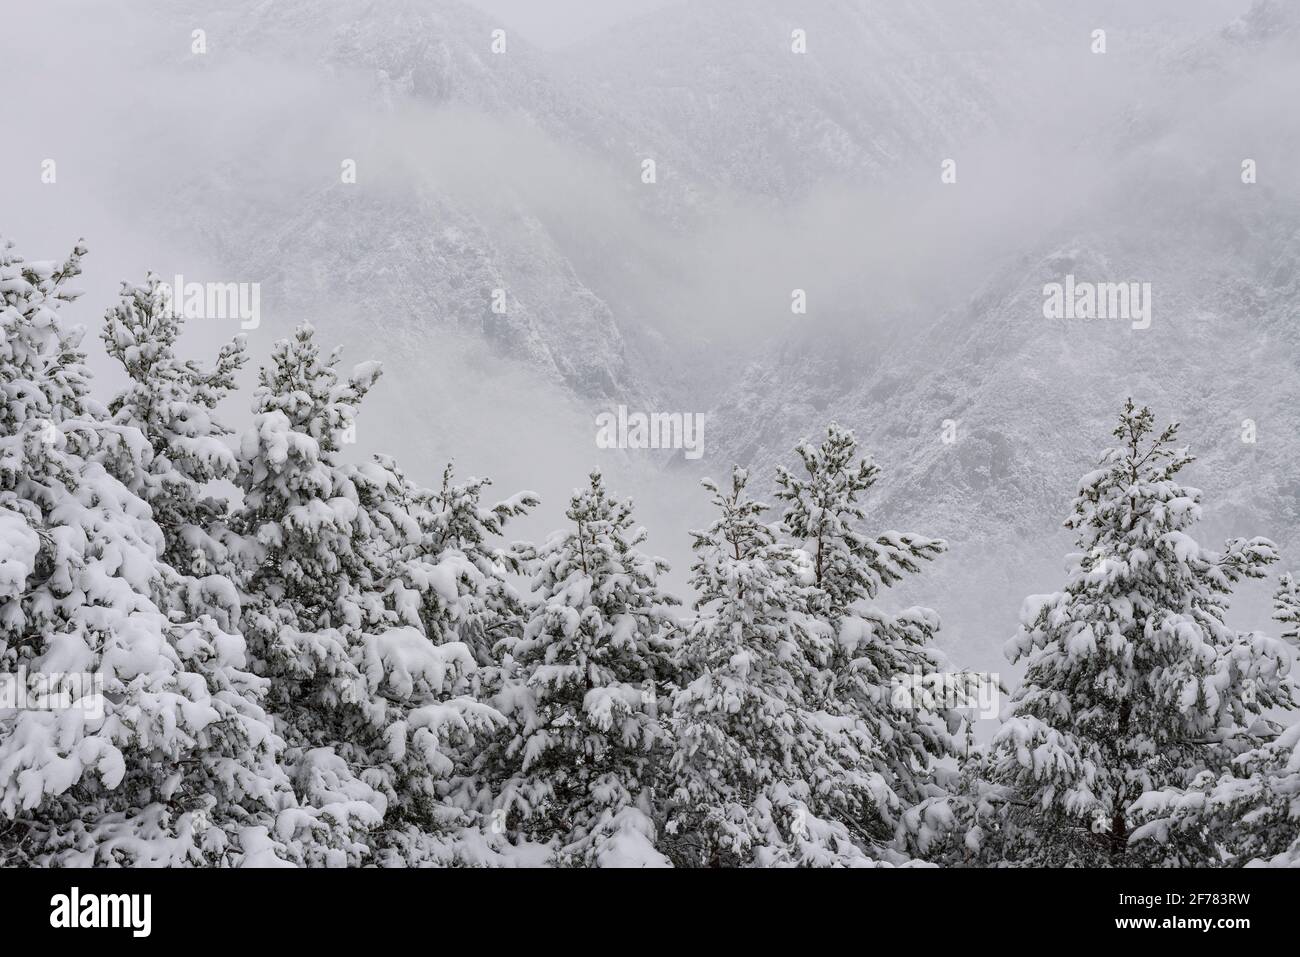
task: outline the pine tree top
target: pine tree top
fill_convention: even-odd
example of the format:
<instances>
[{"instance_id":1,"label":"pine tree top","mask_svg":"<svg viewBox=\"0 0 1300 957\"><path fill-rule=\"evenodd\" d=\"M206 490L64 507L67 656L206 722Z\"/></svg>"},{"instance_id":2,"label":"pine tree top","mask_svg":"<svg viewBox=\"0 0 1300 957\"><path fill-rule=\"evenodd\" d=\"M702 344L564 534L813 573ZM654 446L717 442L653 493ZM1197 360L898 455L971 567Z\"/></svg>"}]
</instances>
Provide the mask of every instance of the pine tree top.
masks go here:
<instances>
[{"instance_id":1,"label":"pine tree top","mask_svg":"<svg viewBox=\"0 0 1300 957\"><path fill-rule=\"evenodd\" d=\"M1300 584L1290 572L1280 575L1278 587L1274 594L1273 604L1274 610L1273 618L1282 623L1284 627L1281 636L1285 641L1300 644Z\"/></svg>"},{"instance_id":2,"label":"pine tree top","mask_svg":"<svg viewBox=\"0 0 1300 957\"><path fill-rule=\"evenodd\" d=\"M897 583L906 574L919 572L920 562L934 559L946 549L946 542L924 536L887 531L873 539L858 529L866 516L860 500L875 484L880 470L864 455L860 457L855 433L832 422L821 445L805 442L796 449L807 475L799 476L784 468L778 468L776 497L788 505L781 521L786 533L809 550L815 585L823 594L823 610L833 618L842 617L856 600L876 598L881 589Z\"/></svg>"}]
</instances>

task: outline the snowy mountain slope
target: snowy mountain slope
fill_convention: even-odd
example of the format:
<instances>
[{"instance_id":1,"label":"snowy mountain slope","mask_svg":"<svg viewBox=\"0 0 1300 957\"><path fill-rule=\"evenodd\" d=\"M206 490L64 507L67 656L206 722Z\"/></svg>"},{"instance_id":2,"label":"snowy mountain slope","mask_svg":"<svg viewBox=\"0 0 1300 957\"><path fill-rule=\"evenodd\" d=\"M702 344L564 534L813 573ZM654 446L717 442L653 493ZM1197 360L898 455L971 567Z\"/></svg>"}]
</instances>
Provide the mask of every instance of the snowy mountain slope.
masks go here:
<instances>
[{"instance_id":1,"label":"snowy mountain slope","mask_svg":"<svg viewBox=\"0 0 1300 957\"><path fill-rule=\"evenodd\" d=\"M226 61L212 73L272 62L307 89L295 111L272 109L239 118L257 128L256 149L225 169L208 169L176 184L213 255L237 272L261 276L273 301L296 312L343 309L407 346L426 341L436 328L490 344L503 359L521 360L581 396L639 396L646 387L631 374L627 344L608 305L575 270L573 244L597 243L564 223L563 194L550 203L547 190L579 191L588 162L582 153L603 119L573 99L522 37L508 35L506 55L491 53L493 21L460 3L409 1L395 4L341 3L324 19L315 4L295 2L240 3L204 20ZM356 183L341 182L340 163L347 157L357 162ZM555 156L547 170L528 166L549 143Z\"/></svg>"},{"instance_id":2,"label":"snowy mountain slope","mask_svg":"<svg viewBox=\"0 0 1300 957\"><path fill-rule=\"evenodd\" d=\"M712 410L703 469L718 477L734 458L765 474L831 417L856 428L886 470L875 503L884 525L945 535L980 560L1031 539L1045 543L1013 568L979 567L932 581L976 594L1001 574L1006 594L951 609L927 594L951 622L998 605L988 641L1000 641L1025 591L1049 586L1063 545L1057 527L1072 485L1105 439L1113 409L1126 393L1186 422L1185 437L1201 455L1216 522L1286 538L1296 519L1292 472L1295 344L1291 331L1297 218L1280 173L1295 151L1293 120L1259 114L1249 92L1286 79L1295 15L1284 3L1222 3L1239 12L1191 35L1112 3L1077 11L1049 1L785 4L731 0L666 7L564 51L538 51L508 25L454 0L340 1L325 18L309 0L249 0L213 10L189 2L158 8L178 37L200 22L210 35L207 57L142 48L135 57L203 106L134 133L147 152L176 150L130 209L163 243L201 250L216 274L265 284L266 342L300 316L318 320L323 338L390 361L393 417L428 432L455 418L455 437L508 435L510 410L536 401L533 376L572 399L573 419L555 420L564 440L536 435L531 450L591 448L578 470L602 461L591 447L590 415L618 403L649 409ZM1049 322L1041 317L1041 286L1072 271L1082 278L1151 281L1158 305L1151 330ZM488 403L486 427L455 403L458 375L469 388L514 386L513 403ZM462 365L422 363L453 337L478 359ZM1110 52L1093 57L1087 39L1097 22L1110 26ZM1260 183L1247 187L1236 178L1243 154L1260 159ZM809 289L810 315L790 316L790 289ZM959 184L939 185L939 160L960 159ZM1206 104L1239 119L1231 129L1202 120ZM1246 417L1260 424L1256 446L1233 440ZM674 476L690 496L696 471L676 457ZM809 54L790 52L792 29L807 29ZM658 161L658 183L640 182L644 157ZM508 53L491 53L492 30L507 29ZM938 439L945 418L960 424L954 446ZM342 159L357 160L357 183L340 182ZM492 311L493 291L503 291L506 313ZM483 351L502 367L484 377ZM649 475L668 459L640 459ZM682 529L662 533L684 550Z\"/></svg>"},{"instance_id":3,"label":"snowy mountain slope","mask_svg":"<svg viewBox=\"0 0 1300 957\"><path fill-rule=\"evenodd\" d=\"M1257 10L1246 21L1272 23L1264 61L1254 40L1243 48L1239 24L1195 43L1196 58L1175 51L1160 61L1147 101L1125 111L1088 146L1092 154L1114 164L1106 181L1070 216L1025 244L961 302L935 317L909 317L924 333L914 337L839 326L819 337L788 340L748 370L734 398L720 404L715 432L731 454L767 475L795 443L832 418L857 430L885 470L872 505L884 524L944 536L955 544L925 598L957 607L953 619L991 662L1030 581L1049 589L1070 539L1058 529L1076 481L1105 443L1118 405L1128 396L1183 424L1182 438L1199 458L1188 480L1206 491L1207 537L1263 534L1275 537L1290 565L1300 564L1300 486L1294 477L1300 431L1300 336L1297 332L1297 265L1300 260L1300 202L1281 172L1300 135L1294 118L1274 117L1266 139L1244 132L1261 124L1244 103L1240 129L1199 127L1201 108L1231 113L1235 95L1224 74L1263 75L1295 53L1295 35ZM1126 320L1045 320L1043 286L1069 274L1081 280L1151 282L1154 307L1151 328L1137 331ZM1251 185L1241 183L1239 143L1244 143L1273 176ZM958 423L956 443L941 441L944 420ZM1258 430L1255 443L1241 441L1249 418ZM1170 111L1170 101L1196 104ZM1175 99L1190 90L1201 99Z\"/></svg>"},{"instance_id":4,"label":"snowy mountain slope","mask_svg":"<svg viewBox=\"0 0 1300 957\"><path fill-rule=\"evenodd\" d=\"M912 3L854 3L843 0L796 6L771 0L680 4L645 16L582 45L571 68L592 78L599 94L623 104L641 119L642 147L649 155L663 151L663 130L687 145L688 157L676 158L698 181L788 200L833 177L873 181L918 158L935 163L970 131L1001 123L1019 107L1018 82L1037 40L1051 33L1060 18L1047 6L1032 2L963 5L961 11L940 0ZM801 55L791 49L795 30L803 30L808 53Z\"/></svg>"},{"instance_id":5,"label":"snowy mountain slope","mask_svg":"<svg viewBox=\"0 0 1300 957\"><path fill-rule=\"evenodd\" d=\"M347 0L324 19L304 0L261 0L204 19L224 56L277 65L323 85L319 100L337 102L338 119L310 104L297 123L263 128L258 158L241 158L238 176L199 176L184 184L214 249L242 272L259 273L274 261L269 296L299 311L343 304L362 277L383 277L367 304L397 342L420 342L430 327L447 325L494 344L503 358L521 358L582 396L648 403L658 394L684 394L717 353L691 310L728 308L692 291L675 296L676 274L704 270L691 260L691 233L727 214L726 191L782 198L830 176L873 177L924 152L928 163L947 140L1015 110L1013 74L993 67L1025 38L1007 31L1008 10L997 21L946 15L942 4L818 7L804 26L820 47L816 57L795 58L779 6L721 3L674 8L620 27L568 54L544 54L507 29L507 53L490 51L494 20L454 0L402 0L394 5ZM357 153L361 171L355 187L328 183L328 167ZM316 181L283 172L305 149L324 154ZM657 158L662 180L649 189L638 179L642 157ZM510 306L506 317L486 312L493 289L505 290ZM686 284L722 286L733 277L703 274ZM432 130L421 139L409 131L422 123Z\"/></svg>"}]
</instances>

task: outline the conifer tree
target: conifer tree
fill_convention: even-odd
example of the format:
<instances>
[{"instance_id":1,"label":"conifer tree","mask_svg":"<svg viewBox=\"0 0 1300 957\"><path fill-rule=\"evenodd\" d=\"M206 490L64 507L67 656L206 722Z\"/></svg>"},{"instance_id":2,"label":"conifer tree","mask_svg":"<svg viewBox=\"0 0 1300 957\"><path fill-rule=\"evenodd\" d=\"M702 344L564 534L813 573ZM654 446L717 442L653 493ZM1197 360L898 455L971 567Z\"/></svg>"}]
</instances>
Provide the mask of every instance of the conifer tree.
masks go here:
<instances>
[{"instance_id":1,"label":"conifer tree","mask_svg":"<svg viewBox=\"0 0 1300 957\"><path fill-rule=\"evenodd\" d=\"M1118 442L1082 480L1066 526L1078 532L1080 552L1063 592L1028 599L1022 612L1022 628L1006 648L1010 660L1027 662L1027 672L994 743L994 778L1017 791L1028 806L1016 808L1014 824L1022 831L1028 861L1057 864L1206 863L1215 855L1205 835L1188 833L1178 846L1130 840L1135 804L1144 793L1187 788L1201 771L1221 767L1230 756L1228 744L1266 709L1290 702L1277 645L1258 635L1236 632L1224 623L1227 597L1240 579L1261 577L1277 553L1267 539L1231 540L1221 554L1201 547L1188 533L1200 516L1199 491L1179 484L1178 475L1193 459L1175 445L1177 425L1155 434L1151 411L1128 402L1113 433Z\"/></svg>"},{"instance_id":2,"label":"conifer tree","mask_svg":"<svg viewBox=\"0 0 1300 957\"><path fill-rule=\"evenodd\" d=\"M238 518L248 537L245 628L258 670L272 680L270 703L288 745L285 760L301 802L319 813L301 816L302 839L285 845L290 854L312 854L307 862L358 863L372 853L382 863L408 863L439 853L433 843L446 832L476 823L444 798L444 786L455 772L455 750L502 724L500 714L471 697L474 661L465 644L426 634L418 615L404 619L391 600L407 533L419 523L388 508L386 497L402 486L402 479L381 460L356 468L339 461L340 446L355 428L356 407L378 377L378 365L365 363L340 382L336 354L322 361L310 326L303 325L291 339L276 343L271 366L262 370L254 408L254 424L242 441L239 479L245 502ZM317 832L322 817L347 826L343 837ZM404 584L406 588L437 589L436 579Z\"/></svg>"},{"instance_id":3,"label":"conifer tree","mask_svg":"<svg viewBox=\"0 0 1300 957\"><path fill-rule=\"evenodd\" d=\"M1273 618L1281 623L1283 627L1280 638L1300 647L1300 586L1291 573L1285 573L1279 577L1279 583L1274 595L1274 613Z\"/></svg>"},{"instance_id":4,"label":"conifer tree","mask_svg":"<svg viewBox=\"0 0 1300 957\"><path fill-rule=\"evenodd\" d=\"M704 479L720 514L705 532L693 532L695 556L691 580L700 610L683 651L687 684L673 696L674 749L664 842L678 863L701 866L864 864L870 861L845 823L862 819L865 806L884 799L888 786L861 751L867 740L820 710L826 665L832 655L832 629L812 616L808 607L816 593L799 582L799 556L793 547L778 541L774 529L760 518L767 506L748 497L746 470L736 467L728 490Z\"/></svg>"},{"instance_id":5,"label":"conifer tree","mask_svg":"<svg viewBox=\"0 0 1300 957\"><path fill-rule=\"evenodd\" d=\"M785 531L808 549L817 593L816 608L824 617L836 622L848 614L855 603L876 598L881 590L920 570L919 562L936 558L945 548L944 542L922 536L888 532L873 539L858 528L867 519L860 501L878 481L880 469L865 456L859 457L857 440L852 431L832 423L822 444L803 443L796 449L806 476L797 475L782 467L778 469L776 498L788 504L781 520Z\"/></svg>"},{"instance_id":6,"label":"conifer tree","mask_svg":"<svg viewBox=\"0 0 1300 957\"><path fill-rule=\"evenodd\" d=\"M79 331L65 328L59 308L77 297L68 284L80 271L81 245L62 263L24 262L7 242L0 247L0 391L0 550L0 670L10 691L32 692L32 698L0 707L0 863L45 865L238 864L258 859L269 830L294 799L278 761L282 746L261 706L266 684L248 672L244 642L221 607L192 619L168 610L172 569L165 563L166 540L148 505L105 468L104 460L134 454L133 472L143 475L153 452L137 428L106 421L103 409L89 400Z\"/></svg>"},{"instance_id":7,"label":"conifer tree","mask_svg":"<svg viewBox=\"0 0 1300 957\"><path fill-rule=\"evenodd\" d=\"M660 865L666 861L655 849L654 786L669 740L659 712L659 695L671 682L676 633L675 600L657 583L667 564L638 550L647 533L634 522L631 503L611 498L598 471L592 473L587 487L575 493L565 514L573 526L551 536L532 559L534 599L522 637L501 642L518 679L501 693L499 708L512 720L510 731L492 757L498 778L497 807L506 813L506 823L536 841L552 842L562 863Z\"/></svg>"},{"instance_id":8,"label":"conifer tree","mask_svg":"<svg viewBox=\"0 0 1300 957\"><path fill-rule=\"evenodd\" d=\"M995 866L1015 861L1028 847L1022 835L1015 827L1009 811L1028 806L1011 787L994 781L993 766L988 748L969 743L959 758L957 769L937 768L927 797L901 813L898 830L898 843L911 856L944 866ZM972 730L968 724L968 739Z\"/></svg>"},{"instance_id":9,"label":"conifer tree","mask_svg":"<svg viewBox=\"0 0 1300 957\"><path fill-rule=\"evenodd\" d=\"M500 537L510 520L525 515L539 503L535 493L524 491L486 508L481 501L491 480L475 478L456 484L451 464L446 467L438 490L423 489L408 481L390 458L382 457L377 464L398 478L398 487L379 489L379 507L401 512L402 540L390 593L405 622L414 623L416 619L435 642L464 641L479 665L491 671L498 664L494 646L505 638L520 636L525 608L509 577L524 574L521 546L494 546L492 540Z\"/></svg>"},{"instance_id":10,"label":"conifer tree","mask_svg":"<svg viewBox=\"0 0 1300 957\"><path fill-rule=\"evenodd\" d=\"M1232 866L1253 865L1300 866L1300 725L1260 717L1251 726L1223 736L1224 748L1233 755L1226 768L1201 770L1187 789L1172 787L1146 793L1135 806L1136 816L1145 823L1135 830L1134 840L1153 839L1165 850L1213 848L1212 853L1201 853L1207 862ZM1294 578L1288 573L1281 576L1274 600L1274 618L1283 624L1283 639L1291 644L1289 663L1286 653L1261 637L1256 642L1270 651L1276 666L1267 683L1278 688L1271 696L1275 708L1293 709L1300 698L1300 691L1291 672L1300 647L1295 628L1300 621L1300 603ZM1246 684L1247 692L1254 692L1259 680Z\"/></svg>"},{"instance_id":11,"label":"conifer tree","mask_svg":"<svg viewBox=\"0 0 1300 957\"><path fill-rule=\"evenodd\" d=\"M823 705L830 713L861 722L871 743L867 751L871 768L889 785L888 793L861 824L877 841L889 840L897 824L897 809L923 799L923 786L935 759L955 752L948 725L960 719L943 701L931 709L910 701L902 708L895 693L902 681L918 687L931 683L945 661L932 643L940 622L934 610L914 606L893 616L873 604L883 589L920 570L920 563L937 557L946 547L941 540L890 531L873 538L859 528L866 518L861 499L876 483L880 470L865 457L859 457L857 441L852 432L832 423L821 445L803 444L797 450L805 475L779 469L777 498L787 503L782 522L785 532L807 551L813 588L810 609L835 630Z\"/></svg>"},{"instance_id":12,"label":"conifer tree","mask_svg":"<svg viewBox=\"0 0 1300 957\"><path fill-rule=\"evenodd\" d=\"M226 542L227 502L205 491L213 480L233 481L237 470L234 453L222 438L230 433L215 417L213 409L235 387L235 376L246 360L243 335L222 347L211 371L205 371L192 361L181 361L174 351L184 321L169 304L157 275L149 274L144 285L123 284L119 303L107 311L101 336L109 355L120 363L131 382L108 406L115 425L138 430L150 444L145 471L131 474L131 455L116 464L125 483L148 502L166 539L165 559L176 569L200 577L231 569Z\"/></svg>"}]
</instances>

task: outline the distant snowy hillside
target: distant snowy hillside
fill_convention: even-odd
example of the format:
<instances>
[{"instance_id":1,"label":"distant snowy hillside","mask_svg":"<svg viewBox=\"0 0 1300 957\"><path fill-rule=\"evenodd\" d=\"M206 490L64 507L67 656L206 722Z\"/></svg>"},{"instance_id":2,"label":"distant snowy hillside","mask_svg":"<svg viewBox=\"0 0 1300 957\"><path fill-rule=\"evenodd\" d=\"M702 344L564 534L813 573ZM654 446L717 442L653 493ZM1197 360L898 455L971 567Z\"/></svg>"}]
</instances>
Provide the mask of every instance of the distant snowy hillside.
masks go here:
<instances>
[{"instance_id":1,"label":"distant snowy hillside","mask_svg":"<svg viewBox=\"0 0 1300 957\"><path fill-rule=\"evenodd\" d=\"M340 0L325 17L310 0L160 5L161 35L185 37L200 22L210 38L206 57L140 48L135 67L205 106L134 131L132 145L154 159L147 191L123 201L159 244L199 255L216 275L262 282L270 331L309 316L327 339L388 362L389 424L424 469L451 448L495 466L530 454L575 477L596 463L629 468L665 497L667 522L683 521L675 502L698 500L698 474L724 475L733 460L753 466L761 490L798 441L834 419L855 429L885 470L872 503L878 523L950 537L956 548L914 587L946 616L941 642L979 648L980 664L994 664L1023 594L1055 585L1064 507L1126 394L1184 422L1216 530L1277 535L1290 562L1300 564L1295 303L1300 207L1281 174L1299 147L1295 117L1270 114L1251 92L1295 79L1297 11L1283 2L1222 2L1223 16L1109 3L1081 10L1046 1L817 3L797 11L773 0L670 4L562 50L539 50L509 24L455 0ZM709 414L703 462L596 450L593 415L616 406ZM1155 304L1151 328L1043 319L1041 288L1072 273L1084 280L1150 282ZM655 542L685 573L686 528L664 527ZM1258 184L1239 181L1245 155L1259 162ZM1109 28L1106 55L1089 50L1098 23ZM807 315L790 314L794 289L808 293ZM940 163L955 159L957 183L940 183ZM1259 427L1255 445L1240 442L1244 419ZM944 421L957 422L956 443L940 441ZM805 31L807 54L792 52L794 30ZM655 160L656 182L642 182L645 159ZM505 53L492 52L496 29L505 29ZM356 162L355 184L340 176L347 160Z\"/></svg>"}]
</instances>

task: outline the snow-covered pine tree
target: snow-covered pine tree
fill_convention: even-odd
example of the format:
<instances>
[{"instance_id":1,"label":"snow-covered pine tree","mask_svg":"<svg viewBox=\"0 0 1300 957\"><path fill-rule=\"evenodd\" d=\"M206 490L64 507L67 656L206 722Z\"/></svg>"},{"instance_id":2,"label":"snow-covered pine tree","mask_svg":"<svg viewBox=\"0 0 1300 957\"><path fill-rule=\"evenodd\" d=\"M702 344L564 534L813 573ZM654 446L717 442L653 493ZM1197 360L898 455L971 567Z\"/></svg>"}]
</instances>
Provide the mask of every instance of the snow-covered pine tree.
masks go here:
<instances>
[{"instance_id":1,"label":"snow-covered pine tree","mask_svg":"<svg viewBox=\"0 0 1300 957\"><path fill-rule=\"evenodd\" d=\"M673 696L674 746L662 844L677 863L698 866L865 864L871 861L845 823L858 820L885 788L869 757L857 751L864 740L820 709L826 666L832 654L833 630L808 612L813 591L799 582L799 557L792 546L779 542L772 527L761 520L767 506L748 497L746 471L736 466L728 490L707 479L703 482L720 514L705 532L693 532L695 556L691 578L700 611L682 651L685 686Z\"/></svg>"},{"instance_id":2,"label":"snow-covered pine tree","mask_svg":"<svg viewBox=\"0 0 1300 957\"><path fill-rule=\"evenodd\" d=\"M452 858L456 851L441 837L475 821L442 798L441 787L455 773L455 750L504 723L501 715L469 695L475 663L466 645L426 633L420 614L407 614L392 600L398 587L416 591L439 588L436 578L402 582L398 569L419 520L393 512L389 500L400 493L403 479L381 460L354 468L339 461L340 445L355 426L356 407L379 375L377 364L363 364L342 382L335 368L339 355L322 360L309 325L275 346L271 365L261 371L253 425L241 443L239 481L245 500L237 519L248 536L245 627L258 672L272 679L271 706L287 745L286 762L301 802L311 810L277 834L280 852L309 863L358 863L373 852L381 864ZM325 819L348 827L344 840L322 826Z\"/></svg>"},{"instance_id":3,"label":"snow-covered pine tree","mask_svg":"<svg viewBox=\"0 0 1300 957\"><path fill-rule=\"evenodd\" d=\"M1175 446L1176 424L1156 435L1151 410L1135 408L1129 400L1114 431L1119 444L1103 453L1098 468L1084 476L1066 526L1078 532L1080 552L1063 591L1026 600L1019 632L1006 646L1011 661L1027 661L1027 671L994 744L994 779L1015 789L1028 806L1014 806L1011 822L1023 837L1017 853L1033 864L1208 864L1216 855L1202 834L1187 833L1179 845L1129 840L1137 800L1145 793L1187 787L1202 770L1222 767L1231 756L1229 743L1255 722L1261 711L1289 701L1280 646L1262 636L1237 632L1224 624L1227 597L1240 579L1261 577L1277 553L1268 539L1231 540L1221 554L1202 548L1187 532L1200 516L1200 491L1181 485L1176 476L1194 459Z\"/></svg>"},{"instance_id":4,"label":"snow-covered pine tree","mask_svg":"<svg viewBox=\"0 0 1300 957\"><path fill-rule=\"evenodd\" d=\"M66 329L58 310L77 296L67 285L80 271L81 244L64 263L24 262L7 243L0 245L0 391L0 670L8 695L29 691L54 697L0 704L0 863L53 865L263 863L267 831L294 797L277 761L281 745L259 703L266 684L246 671L244 642L221 607L192 620L167 611L174 571L165 562L166 541L147 504L105 468L101 458L135 455L134 471L144 471L153 452L137 428L109 423L106 411L89 400L79 330Z\"/></svg>"},{"instance_id":5,"label":"snow-covered pine tree","mask_svg":"<svg viewBox=\"0 0 1300 957\"><path fill-rule=\"evenodd\" d=\"M1212 862L1232 866L1300 866L1300 722L1287 725L1261 717L1249 727L1224 736L1224 748L1236 753L1225 771L1200 771L1188 789L1172 787L1144 794L1135 807L1136 816L1144 822L1134 833L1134 840L1153 839L1168 849L1213 847ZM1290 664L1300 649L1295 627L1300 623L1300 601L1295 580L1289 573L1282 575L1274 598L1275 618L1284 625L1283 638L1292 644ZM1300 699L1300 688L1295 684L1286 659L1277 654L1279 674L1269 676L1279 687L1273 704L1292 710Z\"/></svg>"},{"instance_id":6,"label":"snow-covered pine tree","mask_svg":"<svg viewBox=\"0 0 1300 957\"><path fill-rule=\"evenodd\" d=\"M1290 572L1280 575L1278 587L1274 594L1274 613L1273 618L1283 625L1281 638L1300 648L1300 584Z\"/></svg>"},{"instance_id":7,"label":"snow-covered pine tree","mask_svg":"<svg viewBox=\"0 0 1300 957\"><path fill-rule=\"evenodd\" d=\"M631 502L611 498L598 471L591 473L588 487L574 493L566 513L573 527L553 534L532 559L534 599L522 638L504 640L501 647L516 671L516 681L504 688L497 705L511 720L511 729L487 758L495 769L497 804L511 830L555 847L558 861L572 864L660 866L667 862L655 848L653 785L667 755L668 735L659 713L659 698L671 681L678 625L672 606L679 603L657 583L667 564L638 550L647 533L634 522Z\"/></svg>"},{"instance_id":8,"label":"snow-covered pine tree","mask_svg":"<svg viewBox=\"0 0 1300 957\"><path fill-rule=\"evenodd\" d=\"M1019 833L1009 825L1008 810L1024 804L1013 787L995 782L991 755L987 747L972 744L959 758L956 769L936 768L928 796L901 814L898 836L901 847L910 855L941 866L995 866L1014 861L1022 846Z\"/></svg>"},{"instance_id":9,"label":"snow-covered pine tree","mask_svg":"<svg viewBox=\"0 0 1300 957\"><path fill-rule=\"evenodd\" d=\"M859 456L857 440L853 432L832 422L821 445L804 442L796 450L807 476L799 476L782 467L778 468L776 497L787 504L781 522L786 532L808 549L818 596L817 611L834 622L846 615L855 602L873 599L885 588L920 570L919 562L936 558L946 547L943 541L917 535L888 532L874 539L859 530L866 517L860 502L878 480L881 470L866 456Z\"/></svg>"},{"instance_id":10,"label":"snow-covered pine tree","mask_svg":"<svg viewBox=\"0 0 1300 957\"><path fill-rule=\"evenodd\" d=\"M158 277L151 272L143 285L123 283L119 302L107 311L101 335L109 355L121 364L131 382L109 405L114 424L142 432L151 449L145 472L131 474L132 455L124 456L122 463L105 462L111 468L118 464L121 479L148 503L166 539L165 560L173 567L201 579L215 572L230 573L231 567L225 543L228 501L208 493L207 486L215 480L233 481L237 471L234 453L222 438L231 432L214 417L215 406L235 387L235 376L246 359L243 335L222 347L211 371L202 370L196 362L180 360L174 349L184 321L168 302Z\"/></svg>"},{"instance_id":11,"label":"snow-covered pine tree","mask_svg":"<svg viewBox=\"0 0 1300 957\"><path fill-rule=\"evenodd\" d=\"M521 635L524 613L523 601L509 578L524 573L520 546L494 546L510 520L527 514L539 501L535 494L526 490L488 507L481 500L490 480L476 477L457 484L451 463L445 468L439 490L421 488L408 481L390 458L377 459L379 466L399 478L398 489L382 489L379 505L400 512L403 538L390 594L404 621L420 620L426 633L437 642L459 640L467 644L479 666L490 669L498 665L494 646L504 638Z\"/></svg>"},{"instance_id":12,"label":"snow-covered pine tree","mask_svg":"<svg viewBox=\"0 0 1300 957\"><path fill-rule=\"evenodd\" d=\"M777 472L777 498L786 503L782 527L808 554L813 590L811 610L834 628L835 637L822 706L832 714L860 721L870 739L869 762L883 786L870 814L859 823L876 841L888 841L896 831L898 808L914 804L925 796L924 783L935 759L955 752L949 729L961 720L953 708L926 708L921 695L911 697L903 708L895 694L901 681L914 688L932 687L945 659L932 645L940 621L933 610L917 606L892 615L871 604L883 589L920 570L920 563L937 557L946 547L944 541L890 531L873 538L859 529L866 517L860 501L876 482L880 470L865 456L860 457L855 434L832 423L822 444L803 443L797 450L806 475L798 476L783 468Z\"/></svg>"}]
</instances>

